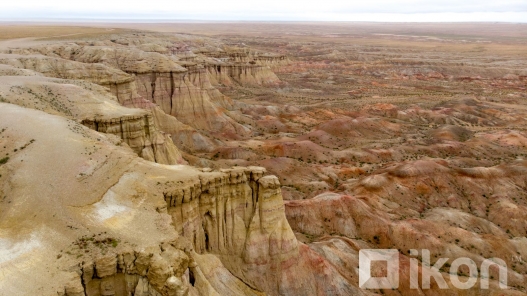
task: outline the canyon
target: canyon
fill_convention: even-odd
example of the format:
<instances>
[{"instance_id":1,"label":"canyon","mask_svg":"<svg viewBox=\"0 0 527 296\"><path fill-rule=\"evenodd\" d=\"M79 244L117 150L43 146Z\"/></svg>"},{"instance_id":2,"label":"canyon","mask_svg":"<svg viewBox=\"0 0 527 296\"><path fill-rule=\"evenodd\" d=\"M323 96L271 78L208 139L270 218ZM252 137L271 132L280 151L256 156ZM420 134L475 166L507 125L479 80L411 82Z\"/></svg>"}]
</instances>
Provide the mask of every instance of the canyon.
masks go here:
<instances>
[{"instance_id":1,"label":"canyon","mask_svg":"<svg viewBox=\"0 0 527 296\"><path fill-rule=\"evenodd\" d=\"M526 26L519 24L440 24L413 26L406 24L227 23L125 24L66 27L57 30L80 30L72 36L48 37L45 25L40 36L22 40L10 35L0 45L0 295L152 295L526 295L527 287L527 237L527 61ZM393 289L362 289L359 285L359 252L363 249L398 249L400 286ZM476 285L466 291L455 287L449 268L455 258L471 258L479 266L487 258L499 258L506 264L507 290L500 287L503 280L496 265L490 267L489 289ZM450 258L439 271L446 281L447 290L434 280L429 288L413 288L407 268L412 260L419 260L419 278L432 269L412 249L430 250L433 264L439 258ZM455 274L464 281L475 278L466 265ZM371 273L382 276L387 267L373 264Z\"/></svg>"}]
</instances>

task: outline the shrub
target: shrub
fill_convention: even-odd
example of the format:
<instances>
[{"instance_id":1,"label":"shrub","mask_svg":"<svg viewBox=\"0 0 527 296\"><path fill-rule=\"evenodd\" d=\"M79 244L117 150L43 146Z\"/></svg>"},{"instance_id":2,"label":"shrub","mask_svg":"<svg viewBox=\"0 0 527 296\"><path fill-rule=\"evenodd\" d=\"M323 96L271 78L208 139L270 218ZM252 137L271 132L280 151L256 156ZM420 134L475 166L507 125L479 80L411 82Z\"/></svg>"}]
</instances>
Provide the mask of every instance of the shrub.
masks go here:
<instances>
[{"instance_id":1,"label":"shrub","mask_svg":"<svg viewBox=\"0 0 527 296\"><path fill-rule=\"evenodd\" d=\"M9 157L5 156L7 157L5 157L1 159L0 160L0 165L2 165L6 163L7 163L7 162L9 159Z\"/></svg>"}]
</instances>

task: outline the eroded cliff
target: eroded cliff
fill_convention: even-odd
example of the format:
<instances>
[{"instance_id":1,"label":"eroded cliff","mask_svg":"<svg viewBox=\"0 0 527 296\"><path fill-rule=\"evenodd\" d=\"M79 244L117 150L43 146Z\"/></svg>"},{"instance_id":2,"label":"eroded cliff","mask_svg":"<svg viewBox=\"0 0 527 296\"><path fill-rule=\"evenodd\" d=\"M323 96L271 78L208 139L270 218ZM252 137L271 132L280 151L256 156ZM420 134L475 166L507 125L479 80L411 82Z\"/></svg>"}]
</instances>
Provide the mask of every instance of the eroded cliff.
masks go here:
<instances>
[{"instance_id":1,"label":"eroded cliff","mask_svg":"<svg viewBox=\"0 0 527 296\"><path fill-rule=\"evenodd\" d=\"M325 276L318 280L313 270L312 252L297 242L286 219L278 181L275 176L264 176L265 170L257 167L237 168L219 171L201 170L186 166L165 166L142 160L129 150L115 145L111 136L88 128L65 118L10 104L0 103L3 153L14 150L7 163L0 166L1 190L3 196L0 223L3 234L2 243L11 255L0 262L4 271L0 282L2 291L29 294L37 292L41 295L164 295L260 295L264 292L273 295L288 293L309 293L310 289L321 289ZM24 285L30 275L35 281L32 285ZM16 197L25 194L29 197L23 202ZM337 276L332 269L327 266L328 275ZM54 130L53 137L41 131ZM71 191L79 194L71 197Z\"/></svg>"},{"instance_id":2,"label":"eroded cliff","mask_svg":"<svg viewBox=\"0 0 527 296\"><path fill-rule=\"evenodd\" d=\"M151 113L145 110L122 107L116 102L114 97L110 96L105 89L96 85L86 82L71 80L52 79L35 76L22 77L1 77L0 94L1 101L39 110L73 119L97 131L114 135L127 145L137 154L148 160L166 164L176 164L185 162L176 146L172 142L170 136L160 131L155 122Z\"/></svg>"},{"instance_id":3,"label":"eroded cliff","mask_svg":"<svg viewBox=\"0 0 527 296\"><path fill-rule=\"evenodd\" d=\"M90 77L91 80L109 88L122 105L151 109L146 100L158 105L164 113L175 117L183 123L199 131L203 136L224 137L228 138L247 137L251 132L250 128L232 119L227 111L233 109L233 101L219 91L215 86L230 86L234 85L251 86L276 85L280 82L278 78L265 63L260 63L261 58L269 63L283 61L285 57L268 55L254 55L235 49L229 49L211 53L210 51L196 48L197 57L189 61L188 54L170 53L168 49L173 49L172 45L161 39L149 40L131 38L86 45L81 42L56 45L50 45L27 49L16 49L12 52L26 55L36 53L48 56L57 64L56 60L65 59L80 62L84 67L98 63L115 69L116 73L127 75L125 80L116 78L97 81L96 77ZM183 145L201 151L200 144L188 139ZM190 138L182 131L181 139ZM96 71L92 75L104 75ZM179 134L178 130L168 133ZM166 50L160 50L164 45ZM58 77L52 72L51 76ZM212 146L205 150L212 150ZM158 50L149 50L154 47ZM193 51L188 49L185 53ZM64 70L59 72L68 73Z\"/></svg>"}]
</instances>

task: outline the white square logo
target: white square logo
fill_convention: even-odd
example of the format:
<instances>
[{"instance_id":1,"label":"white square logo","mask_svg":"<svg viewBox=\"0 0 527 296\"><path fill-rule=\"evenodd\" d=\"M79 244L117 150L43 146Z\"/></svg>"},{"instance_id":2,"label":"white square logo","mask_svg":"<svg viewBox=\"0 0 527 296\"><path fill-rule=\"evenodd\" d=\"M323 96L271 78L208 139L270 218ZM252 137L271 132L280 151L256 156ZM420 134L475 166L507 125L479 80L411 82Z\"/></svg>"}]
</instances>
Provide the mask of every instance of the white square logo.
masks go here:
<instances>
[{"instance_id":1,"label":"white square logo","mask_svg":"<svg viewBox=\"0 0 527 296\"><path fill-rule=\"evenodd\" d=\"M399 286L399 252L395 249L363 249L359 251L359 287L363 289L397 289ZM371 277L371 269L372 261L383 261L387 262L386 277Z\"/></svg>"}]
</instances>

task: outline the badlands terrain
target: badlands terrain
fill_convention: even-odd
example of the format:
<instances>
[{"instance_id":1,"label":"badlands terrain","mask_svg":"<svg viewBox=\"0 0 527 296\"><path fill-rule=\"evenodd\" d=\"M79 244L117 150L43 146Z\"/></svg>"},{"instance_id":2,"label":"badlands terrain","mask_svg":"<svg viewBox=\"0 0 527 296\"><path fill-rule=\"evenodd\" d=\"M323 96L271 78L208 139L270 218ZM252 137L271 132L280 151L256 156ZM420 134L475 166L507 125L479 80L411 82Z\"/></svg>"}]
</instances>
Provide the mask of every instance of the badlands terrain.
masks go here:
<instances>
[{"instance_id":1,"label":"badlands terrain","mask_svg":"<svg viewBox=\"0 0 527 296\"><path fill-rule=\"evenodd\" d=\"M527 295L527 25L515 24L249 23L169 23L143 24L0 25L0 295L386 295ZM398 249L400 286L392 289L367 290L359 288L358 263L360 249ZM478 283L468 290L459 290L452 282L449 268L455 258L470 257L479 267L486 258L499 258L506 264L507 290L499 287L504 278L495 264L490 269L490 288L481 288L479 276L462 265L457 274L463 283L474 278ZM415 256L410 249L430 250L432 265L440 258L449 258L440 270L446 285L432 280L430 287L410 288L409 260L423 260L422 252ZM387 265L373 264L372 273L383 277ZM431 268L419 263L419 274Z\"/></svg>"}]
</instances>

